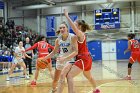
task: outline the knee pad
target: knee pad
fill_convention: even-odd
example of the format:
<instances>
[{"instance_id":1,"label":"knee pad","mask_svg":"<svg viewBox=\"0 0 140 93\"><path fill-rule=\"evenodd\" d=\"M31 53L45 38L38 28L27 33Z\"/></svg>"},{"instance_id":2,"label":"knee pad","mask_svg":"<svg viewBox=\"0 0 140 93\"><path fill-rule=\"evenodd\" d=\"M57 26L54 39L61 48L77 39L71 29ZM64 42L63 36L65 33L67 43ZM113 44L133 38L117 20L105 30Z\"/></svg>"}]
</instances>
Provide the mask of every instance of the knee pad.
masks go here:
<instances>
[{"instance_id":1,"label":"knee pad","mask_svg":"<svg viewBox=\"0 0 140 93\"><path fill-rule=\"evenodd\" d=\"M132 68L132 64L130 63L128 63L128 68Z\"/></svg>"}]
</instances>

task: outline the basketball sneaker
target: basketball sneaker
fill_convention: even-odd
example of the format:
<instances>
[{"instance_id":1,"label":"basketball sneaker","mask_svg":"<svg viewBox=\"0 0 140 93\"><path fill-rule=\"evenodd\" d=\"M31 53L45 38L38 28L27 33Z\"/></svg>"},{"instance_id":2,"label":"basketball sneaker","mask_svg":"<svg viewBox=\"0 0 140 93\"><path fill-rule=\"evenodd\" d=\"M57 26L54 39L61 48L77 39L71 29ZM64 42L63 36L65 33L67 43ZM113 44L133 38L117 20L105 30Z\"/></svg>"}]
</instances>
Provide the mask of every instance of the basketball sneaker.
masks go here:
<instances>
[{"instance_id":1,"label":"basketball sneaker","mask_svg":"<svg viewBox=\"0 0 140 93\"><path fill-rule=\"evenodd\" d=\"M33 80L30 85L36 85L36 81Z\"/></svg>"},{"instance_id":2,"label":"basketball sneaker","mask_svg":"<svg viewBox=\"0 0 140 93\"><path fill-rule=\"evenodd\" d=\"M57 89L58 88L54 89L53 89L49 92L52 93L56 93Z\"/></svg>"},{"instance_id":3,"label":"basketball sneaker","mask_svg":"<svg viewBox=\"0 0 140 93\"><path fill-rule=\"evenodd\" d=\"M131 77L126 76L124 79L127 80L131 80Z\"/></svg>"},{"instance_id":4,"label":"basketball sneaker","mask_svg":"<svg viewBox=\"0 0 140 93\"><path fill-rule=\"evenodd\" d=\"M31 78L27 75L25 75L25 79L27 79L27 80Z\"/></svg>"},{"instance_id":5,"label":"basketball sneaker","mask_svg":"<svg viewBox=\"0 0 140 93\"><path fill-rule=\"evenodd\" d=\"M98 89L96 89L92 92L95 93L100 93L100 90Z\"/></svg>"},{"instance_id":6,"label":"basketball sneaker","mask_svg":"<svg viewBox=\"0 0 140 93\"><path fill-rule=\"evenodd\" d=\"M6 81L10 81L10 77L8 76L7 75Z\"/></svg>"}]
</instances>

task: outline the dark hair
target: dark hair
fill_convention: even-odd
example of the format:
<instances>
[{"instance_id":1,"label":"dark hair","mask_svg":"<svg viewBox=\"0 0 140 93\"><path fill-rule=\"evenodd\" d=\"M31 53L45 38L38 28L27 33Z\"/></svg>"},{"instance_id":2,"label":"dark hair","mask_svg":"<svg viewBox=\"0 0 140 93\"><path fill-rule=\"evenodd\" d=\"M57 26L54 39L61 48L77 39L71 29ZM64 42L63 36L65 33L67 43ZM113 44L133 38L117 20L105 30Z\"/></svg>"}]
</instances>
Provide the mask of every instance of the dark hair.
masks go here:
<instances>
[{"instance_id":1,"label":"dark hair","mask_svg":"<svg viewBox=\"0 0 140 93\"><path fill-rule=\"evenodd\" d=\"M68 29L68 26L66 22L64 21L59 25L64 24ZM58 36L60 34L60 30L57 30L56 33Z\"/></svg>"},{"instance_id":2,"label":"dark hair","mask_svg":"<svg viewBox=\"0 0 140 93\"><path fill-rule=\"evenodd\" d=\"M134 39L135 38L135 34L130 33L130 35L129 33L127 37L131 38L129 39Z\"/></svg>"},{"instance_id":3,"label":"dark hair","mask_svg":"<svg viewBox=\"0 0 140 93\"><path fill-rule=\"evenodd\" d=\"M45 36L41 35L39 35L35 41L35 43L36 43L43 40L43 38L47 38Z\"/></svg>"},{"instance_id":4,"label":"dark hair","mask_svg":"<svg viewBox=\"0 0 140 93\"><path fill-rule=\"evenodd\" d=\"M88 24L83 20L76 20L76 22L77 22L79 26L81 26L82 33L83 32L87 32L85 31L90 30L90 28Z\"/></svg>"}]
</instances>

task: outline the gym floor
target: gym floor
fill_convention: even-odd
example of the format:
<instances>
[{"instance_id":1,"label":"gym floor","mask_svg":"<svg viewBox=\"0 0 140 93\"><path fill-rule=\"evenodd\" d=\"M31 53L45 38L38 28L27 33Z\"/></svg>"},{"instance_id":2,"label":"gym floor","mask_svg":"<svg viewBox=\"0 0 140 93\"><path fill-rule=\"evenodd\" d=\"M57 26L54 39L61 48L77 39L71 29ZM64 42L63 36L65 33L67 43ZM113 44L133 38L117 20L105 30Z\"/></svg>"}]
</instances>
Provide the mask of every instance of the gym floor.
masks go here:
<instances>
[{"instance_id":1,"label":"gym floor","mask_svg":"<svg viewBox=\"0 0 140 93\"><path fill-rule=\"evenodd\" d=\"M98 88L101 89L101 93L139 93L140 89L140 75L139 73L140 69L140 65L137 63L136 62L133 66L132 75L132 80L124 80L123 77L125 77L127 74L127 61L120 61L118 62L117 63L117 68L111 68L102 64L104 62L95 62L94 61L93 66L91 71L93 76L97 82ZM6 74L0 76L0 93L49 93L51 89L51 85L52 81L48 73L48 70L42 70L40 73L39 78L37 82L37 86L30 86L30 83L33 79L34 75L31 75L31 76L30 80L25 80L25 79L20 77L22 74L22 72L16 73L14 73L10 79L10 81L6 81ZM91 85L81 73L76 78L75 76L74 81L76 93L92 93L92 87ZM67 84L66 82L65 85L63 93L68 93ZM117 69L117 71L116 71L113 69Z\"/></svg>"}]
</instances>

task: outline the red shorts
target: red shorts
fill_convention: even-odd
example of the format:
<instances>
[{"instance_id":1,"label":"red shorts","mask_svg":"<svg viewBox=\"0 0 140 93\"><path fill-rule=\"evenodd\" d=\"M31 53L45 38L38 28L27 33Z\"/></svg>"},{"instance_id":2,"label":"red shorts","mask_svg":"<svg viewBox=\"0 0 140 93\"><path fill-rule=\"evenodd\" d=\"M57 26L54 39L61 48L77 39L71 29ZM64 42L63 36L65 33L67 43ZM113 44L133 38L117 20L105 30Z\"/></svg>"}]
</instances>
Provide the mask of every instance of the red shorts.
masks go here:
<instances>
[{"instance_id":1,"label":"red shorts","mask_svg":"<svg viewBox=\"0 0 140 93\"><path fill-rule=\"evenodd\" d=\"M42 58L48 55L39 55L38 58ZM46 60L48 64L49 63L51 62L51 58L50 58Z\"/></svg>"},{"instance_id":2,"label":"red shorts","mask_svg":"<svg viewBox=\"0 0 140 93\"><path fill-rule=\"evenodd\" d=\"M140 52L132 52L130 57L129 60L130 63L133 63L137 61L140 63Z\"/></svg>"},{"instance_id":3,"label":"red shorts","mask_svg":"<svg viewBox=\"0 0 140 93\"><path fill-rule=\"evenodd\" d=\"M75 65L84 71L88 71L91 70L92 64L92 59L90 55L91 54L84 54L86 55L82 54L84 55L78 55L76 58L76 62L73 64Z\"/></svg>"}]
</instances>

